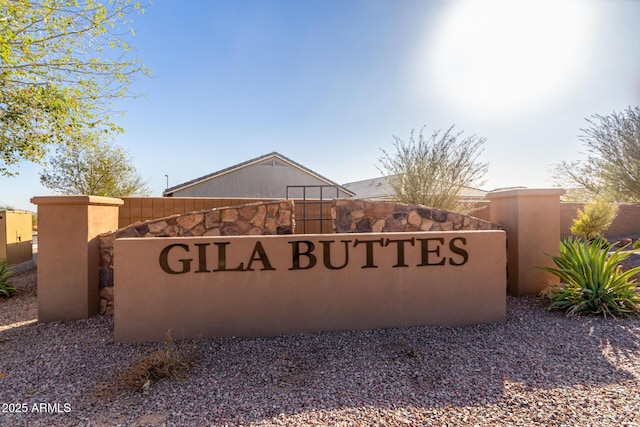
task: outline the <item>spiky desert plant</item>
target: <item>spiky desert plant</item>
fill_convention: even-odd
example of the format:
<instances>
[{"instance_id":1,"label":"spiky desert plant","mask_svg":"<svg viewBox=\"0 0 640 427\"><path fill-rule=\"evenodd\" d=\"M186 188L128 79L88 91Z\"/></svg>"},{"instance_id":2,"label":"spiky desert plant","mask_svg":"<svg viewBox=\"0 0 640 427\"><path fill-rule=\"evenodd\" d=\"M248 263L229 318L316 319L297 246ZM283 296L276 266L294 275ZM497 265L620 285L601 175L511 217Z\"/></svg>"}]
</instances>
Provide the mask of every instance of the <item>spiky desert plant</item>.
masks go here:
<instances>
[{"instance_id":1,"label":"spiky desert plant","mask_svg":"<svg viewBox=\"0 0 640 427\"><path fill-rule=\"evenodd\" d=\"M577 239L568 239L561 242L559 255L551 257L558 268L542 267L542 269L551 273L560 279L561 283L547 294L551 301L549 308L566 310L567 315L578 315L582 314L610 316L627 315L637 312L640 308L640 294L637 289L637 283L633 277L640 272L640 267L632 268L624 272L620 264L629 256L629 252L623 252L624 247L608 254L610 246L597 240L590 242Z\"/></svg>"},{"instance_id":2,"label":"spiky desert plant","mask_svg":"<svg viewBox=\"0 0 640 427\"><path fill-rule=\"evenodd\" d=\"M9 297L13 293L18 290L9 282L10 277L15 273L10 269L6 259L1 261L0 262L0 296Z\"/></svg>"}]
</instances>

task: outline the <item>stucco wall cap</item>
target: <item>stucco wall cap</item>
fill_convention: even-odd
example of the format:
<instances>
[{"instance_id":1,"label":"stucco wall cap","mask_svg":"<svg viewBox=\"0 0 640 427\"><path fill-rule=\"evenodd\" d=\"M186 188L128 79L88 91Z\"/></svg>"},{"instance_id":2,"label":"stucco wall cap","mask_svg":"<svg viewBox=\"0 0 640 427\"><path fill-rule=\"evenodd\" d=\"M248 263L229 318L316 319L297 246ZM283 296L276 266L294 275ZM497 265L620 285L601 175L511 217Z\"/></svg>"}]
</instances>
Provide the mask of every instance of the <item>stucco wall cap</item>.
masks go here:
<instances>
[{"instance_id":1,"label":"stucco wall cap","mask_svg":"<svg viewBox=\"0 0 640 427\"><path fill-rule=\"evenodd\" d=\"M486 194L486 198L490 200L506 198L517 198L540 197L549 197L556 196L558 197L565 194L565 190L558 188L548 188L544 189L534 188L522 188L518 189L511 189L492 191Z\"/></svg>"},{"instance_id":2,"label":"stucco wall cap","mask_svg":"<svg viewBox=\"0 0 640 427\"><path fill-rule=\"evenodd\" d=\"M86 195L61 195L59 196L44 196L34 197L30 199L30 203L37 205L87 205L110 206L119 206L124 204L124 200L116 198Z\"/></svg>"}]
</instances>

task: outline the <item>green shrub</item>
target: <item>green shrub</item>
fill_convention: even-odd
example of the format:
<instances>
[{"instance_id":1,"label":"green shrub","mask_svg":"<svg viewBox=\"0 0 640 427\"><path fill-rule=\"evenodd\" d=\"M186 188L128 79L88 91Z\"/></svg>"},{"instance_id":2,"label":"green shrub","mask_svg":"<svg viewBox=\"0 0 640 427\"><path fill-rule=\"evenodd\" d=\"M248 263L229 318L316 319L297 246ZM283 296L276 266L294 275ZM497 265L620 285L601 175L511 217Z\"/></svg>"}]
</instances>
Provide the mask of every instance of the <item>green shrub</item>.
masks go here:
<instances>
[{"instance_id":1,"label":"green shrub","mask_svg":"<svg viewBox=\"0 0 640 427\"><path fill-rule=\"evenodd\" d=\"M577 218L574 219L570 230L572 234L583 237L589 240L599 236L610 227L617 214L618 208L616 204L605 200L594 200L584 205L583 209L577 211Z\"/></svg>"},{"instance_id":2,"label":"green shrub","mask_svg":"<svg viewBox=\"0 0 640 427\"><path fill-rule=\"evenodd\" d=\"M633 248L636 249L640 249L640 239L633 241Z\"/></svg>"},{"instance_id":3,"label":"green shrub","mask_svg":"<svg viewBox=\"0 0 640 427\"><path fill-rule=\"evenodd\" d=\"M9 297L13 293L18 290L9 282L10 277L13 276L14 272L10 270L6 259L1 261L0 262L0 297Z\"/></svg>"},{"instance_id":4,"label":"green shrub","mask_svg":"<svg viewBox=\"0 0 640 427\"><path fill-rule=\"evenodd\" d=\"M640 267L632 268L624 272L619 264L631 254L620 249L608 254L609 246L576 239L569 239L560 243L560 256L551 256L557 268L547 267L542 268L558 277L562 282L547 292L551 302L549 309L562 309L567 311L567 315L577 315L584 314L608 316L625 315L637 312L640 308L640 294L636 289L636 283L633 277L640 272Z\"/></svg>"}]
</instances>

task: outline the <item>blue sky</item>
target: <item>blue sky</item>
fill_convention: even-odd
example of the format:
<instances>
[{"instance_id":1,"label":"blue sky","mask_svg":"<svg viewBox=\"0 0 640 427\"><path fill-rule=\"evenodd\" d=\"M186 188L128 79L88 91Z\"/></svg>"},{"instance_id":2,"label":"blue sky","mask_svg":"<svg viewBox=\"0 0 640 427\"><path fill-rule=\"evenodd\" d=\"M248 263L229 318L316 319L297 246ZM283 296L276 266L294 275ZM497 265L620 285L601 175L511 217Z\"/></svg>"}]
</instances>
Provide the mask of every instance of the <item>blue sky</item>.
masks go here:
<instances>
[{"instance_id":1,"label":"blue sky","mask_svg":"<svg viewBox=\"0 0 640 427\"><path fill-rule=\"evenodd\" d=\"M134 17L134 44L139 55L153 71L151 79L138 79L130 89L147 94L144 98L122 100L115 107L127 114L117 122L126 130L114 142L126 148L156 197L166 187L166 173L172 186L275 150L340 184L378 176L380 149L392 150L393 134L407 140L411 131L426 126L427 132L450 127L487 138L482 160L490 164L485 190L507 186L550 187L550 167L558 161L579 159L584 148L577 137L587 117L595 113L606 115L640 103L640 2L628 0L505 1L315 0L176 1L158 0L141 15ZM28 202L31 196L52 194L39 184L40 166L24 163L17 178L0 177L0 201L21 209L36 209Z\"/></svg>"}]
</instances>

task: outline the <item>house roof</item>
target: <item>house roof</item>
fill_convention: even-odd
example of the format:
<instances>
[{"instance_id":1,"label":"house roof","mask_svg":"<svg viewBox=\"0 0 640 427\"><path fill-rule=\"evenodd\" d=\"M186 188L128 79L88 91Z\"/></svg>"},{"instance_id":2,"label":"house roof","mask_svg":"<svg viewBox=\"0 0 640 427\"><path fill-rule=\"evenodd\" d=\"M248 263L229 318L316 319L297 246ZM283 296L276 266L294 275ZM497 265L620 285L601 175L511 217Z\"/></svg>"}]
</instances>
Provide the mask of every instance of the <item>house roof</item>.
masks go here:
<instances>
[{"instance_id":1,"label":"house roof","mask_svg":"<svg viewBox=\"0 0 640 427\"><path fill-rule=\"evenodd\" d=\"M345 188L355 193L356 198L389 198L395 196L395 192L391 186L388 177L378 177L376 178L364 180L343 184ZM472 198L476 199L485 197L487 191L470 187L463 187L460 195L465 198Z\"/></svg>"},{"instance_id":2,"label":"house roof","mask_svg":"<svg viewBox=\"0 0 640 427\"><path fill-rule=\"evenodd\" d=\"M321 175L311 170L277 152L272 152L261 156L257 157L215 172L169 188L163 191L163 196L172 195L173 192L189 187L208 180L214 179L218 177L263 161L269 159L276 158L318 179L327 183L327 185L337 186L339 190L352 196L355 194L352 191Z\"/></svg>"},{"instance_id":3,"label":"house roof","mask_svg":"<svg viewBox=\"0 0 640 427\"><path fill-rule=\"evenodd\" d=\"M393 197L395 193L388 181L387 177L379 177L376 178L352 182L343 184L343 186L354 193L355 193L356 197L367 199Z\"/></svg>"}]
</instances>

